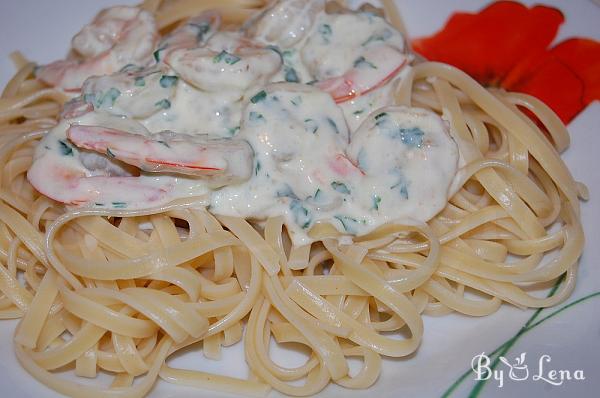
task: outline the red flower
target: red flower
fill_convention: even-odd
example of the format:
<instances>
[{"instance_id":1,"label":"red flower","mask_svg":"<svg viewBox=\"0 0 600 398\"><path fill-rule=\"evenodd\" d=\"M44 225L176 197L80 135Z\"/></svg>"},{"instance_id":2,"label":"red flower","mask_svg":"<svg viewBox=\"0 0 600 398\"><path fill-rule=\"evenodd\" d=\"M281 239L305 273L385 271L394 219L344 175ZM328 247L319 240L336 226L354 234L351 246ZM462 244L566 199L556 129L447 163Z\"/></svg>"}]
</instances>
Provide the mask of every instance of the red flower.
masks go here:
<instances>
[{"instance_id":1,"label":"red flower","mask_svg":"<svg viewBox=\"0 0 600 398\"><path fill-rule=\"evenodd\" d=\"M549 48L564 20L563 14L556 8L540 5L529 8L514 1L500 1L492 4L476 14L457 13L452 16L442 30L430 37L413 40L413 49L430 60L449 63L463 70L485 85L499 86L511 91L523 92L536 96L552 108L566 124L571 120L591 102L600 99L600 43L590 39L574 38L566 40L553 47Z\"/></svg>"}]
</instances>

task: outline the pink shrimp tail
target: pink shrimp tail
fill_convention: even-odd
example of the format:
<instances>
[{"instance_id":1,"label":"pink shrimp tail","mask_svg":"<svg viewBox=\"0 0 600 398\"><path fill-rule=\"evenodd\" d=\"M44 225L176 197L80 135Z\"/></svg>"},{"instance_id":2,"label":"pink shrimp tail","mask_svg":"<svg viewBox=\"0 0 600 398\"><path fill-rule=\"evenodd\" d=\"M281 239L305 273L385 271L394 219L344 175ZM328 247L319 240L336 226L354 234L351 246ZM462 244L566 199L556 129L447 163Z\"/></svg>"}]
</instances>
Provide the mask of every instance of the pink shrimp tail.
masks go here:
<instances>
[{"instance_id":1,"label":"pink shrimp tail","mask_svg":"<svg viewBox=\"0 0 600 398\"><path fill-rule=\"evenodd\" d=\"M162 202L173 188L172 183L165 183L154 185L150 185L143 182L137 177L87 176L80 170L70 168L56 161L52 156L47 155L35 160L27 174L28 180L38 192L58 202L76 206L82 206L90 204L104 204L110 207L112 203L124 203L124 197L130 204L153 204Z\"/></svg>"},{"instance_id":2,"label":"pink shrimp tail","mask_svg":"<svg viewBox=\"0 0 600 398\"><path fill-rule=\"evenodd\" d=\"M47 65L41 66L36 70L36 78L49 85L54 86L61 86L65 76L68 70L77 66L77 62L73 61L65 60L60 60L51 63Z\"/></svg>"},{"instance_id":3,"label":"pink shrimp tail","mask_svg":"<svg viewBox=\"0 0 600 398\"><path fill-rule=\"evenodd\" d=\"M60 88L68 92L80 92L82 86L86 79L93 75L100 75L113 73L114 71L109 64L107 55L102 55L80 62L72 60L62 60L56 61L50 64L39 67L36 73L36 78L45 83L51 86Z\"/></svg>"}]
</instances>

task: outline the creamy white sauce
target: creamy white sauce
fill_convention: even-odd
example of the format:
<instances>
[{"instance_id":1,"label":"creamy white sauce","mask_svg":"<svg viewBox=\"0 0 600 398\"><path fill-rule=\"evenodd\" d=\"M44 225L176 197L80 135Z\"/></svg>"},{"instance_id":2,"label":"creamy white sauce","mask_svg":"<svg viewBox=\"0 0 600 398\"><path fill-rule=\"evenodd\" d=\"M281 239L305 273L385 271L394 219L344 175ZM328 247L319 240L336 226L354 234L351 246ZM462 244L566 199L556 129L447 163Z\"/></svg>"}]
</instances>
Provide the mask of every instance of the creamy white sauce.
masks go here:
<instances>
[{"instance_id":1,"label":"creamy white sauce","mask_svg":"<svg viewBox=\"0 0 600 398\"><path fill-rule=\"evenodd\" d=\"M313 29L301 51L302 59L317 80L322 80L336 76L340 76L353 67L369 48L375 48L384 44L392 46L403 52L404 48L404 41L401 35L392 28L385 20L367 13L335 14L320 13L315 22ZM365 68L369 68L368 59L364 59Z\"/></svg>"},{"instance_id":2,"label":"creamy white sauce","mask_svg":"<svg viewBox=\"0 0 600 398\"><path fill-rule=\"evenodd\" d=\"M328 222L347 235L362 235L387 222L405 218L427 221L447 204L449 187L457 171L458 151L445 123L438 115L422 109L387 106L393 102L394 88L411 66L385 64L411 58L407 55L382 59L374 55L381 50L404 54L404 38L382 19L369 13L328 14L323 10L324 1L280 1L245 29L255 42L251 46L241 32L216 33L193 48L181 48L171 52L163 45L166 61L149 68L130 67L117 74L89 79L82 91L83 96L67 107L66 118L43 139L36 152L37 165L57 165L55 175L31 172L30 181L47 196L70 203L75 193L64 194L64 184L54 182L66 169L85 176L126 177L127 185L114 184L103 203L82 199L83 205L110 208L135 208L161 205L177 198L210 195L210 210L216 214L233 215L256 220L282 215L296 245L310 242L307 232L318 222ZM228 159L221 168L244 175L243 167L251 167L244 181L220 187L207 177L199 178L182 174L141 172L105 154L79 148L69 141L67 131L72 124L108 127L157 139L155 134L167 130L178 134L230 139L225 142L250 144L253 152L252 160ZM329 88L341 75L369 85L377 76L383 83L371 88L357 85L353 98L339 98L339 87ZM92 190L93 179L80 179L78 189ZM144 187L148 193L134 193L132 186ZM92 112L77 112L78 107L94 107ZM393 76L379 76L385 70L394 70Z\"/></svg>"}]
</instances>

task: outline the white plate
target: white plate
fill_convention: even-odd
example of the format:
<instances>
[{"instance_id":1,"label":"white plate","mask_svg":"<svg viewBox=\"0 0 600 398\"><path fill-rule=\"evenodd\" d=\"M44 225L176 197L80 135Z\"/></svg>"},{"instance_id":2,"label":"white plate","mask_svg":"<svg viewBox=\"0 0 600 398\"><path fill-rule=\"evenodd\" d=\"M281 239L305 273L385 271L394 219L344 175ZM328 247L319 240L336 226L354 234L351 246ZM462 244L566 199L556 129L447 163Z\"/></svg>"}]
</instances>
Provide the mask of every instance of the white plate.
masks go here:
<instances>
[{"instance_id":1,"label":"white plate","mask_svg":"<svg viewBox=\"0 0 600 398\"><path fill-rule=\"evenodd\" d=\"M465 377L452 396L467 396L475 385L475 375L470 369L472 358L478 354L491 352L513 337L533 314L532 310L523 311L505 304L495 315L483 318L452 315L440 318L425 317L425 332L420 350L407 359L385 360L381 377L369 391L350 391L331 385L322 392L322 397L371 395L381 397L418 396L439 397L465 373ZM507 367L501 363L497 369L503 371L504 382L501 388L498 380L490 380L483 388L480 396L490 397L513 396L597 396L600 386L597 358L600 353L600 296L594 296L568 308L522 335L505 355L512 364L521 353L525 353L529 372L527 380L519 381L511 379ZM7 55L18 48L29 58L45 64L67 53L70 37L102 7L117 3L113 0L80 1L76 0L21 0L17 2L3 1L0 19L0 85L4 85L14 71ZM581 262L577 288L567 302L555 308L546 309L536 316L538 320L577 300L600 291L600 245L594 243L600 234L598 198L600 194L600 174L595 170L600 144L600 103L595 102L568 126L572 136L572 147L564 154L564 158L576 179L588 184L592 200L581 207L587 242ZM442 27L448 16L455 10L475 11L488 3L480 0L445 1L441 0L397 0L411 35L418 36L430 34ZM38 383L21 368L14 355L11 338L16 322L0 322L0 375L1 395L13 397L53 397L58 395ZM565 13L566 21L559 32L558 40L577 35L600 39L600 31L595 23L600 20L600 8L590 0L569 1L543 0L545 4L557 6ZM200 352L191 350L171 360L176 366L206 370L234 376L247 376L241 343L224 350L222 362L206 360ZM228 396L179 387L159 381L151 394L155 397L182 396ZM544 355L550 356L551 362L543 362L542 376L548 379L550 370L568 370L573 378L578 369L586 380L568 380L558 387L538 377L540 361ZM279 354L278 361L293 361L291 354ZM135 4L136 0L124 0L120 3Z\"/></svg>"}]
</instances>

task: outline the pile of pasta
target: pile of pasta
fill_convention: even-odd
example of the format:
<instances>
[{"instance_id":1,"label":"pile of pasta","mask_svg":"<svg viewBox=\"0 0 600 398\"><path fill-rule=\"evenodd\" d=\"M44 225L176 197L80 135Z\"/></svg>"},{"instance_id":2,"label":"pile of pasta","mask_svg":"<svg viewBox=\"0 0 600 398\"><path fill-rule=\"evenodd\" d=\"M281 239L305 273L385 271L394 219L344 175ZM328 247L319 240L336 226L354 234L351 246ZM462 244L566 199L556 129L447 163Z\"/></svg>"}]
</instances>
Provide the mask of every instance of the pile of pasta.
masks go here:
<instances>
[{"instance_id":1,"label":"pile of pasta","mask_svg":"<svg viewBox=\"0 0 600 398\"><path fill-rule=\"evenodd\" d=\"M557 116L540 101L525 95L485 89L464 73L446 64L418 62L396 90L396 104L429 108L448 120L461 153L460 188L436 217L423 225L388 224L365 236L345 238L329 224L318 224L309 233L317 242L303 247L292 246L280 216L257 224L238 218L211 215L204 197L147 211L70 210L33 190L26 177L37 141L56 123L65 95L33 79L34 64L13 53L18 71L0 97L0 318L21 318L13 336L16 355L22 366L39 381L64 395L92 397L146 395L160 377L166 382L260 397L272 388L293 396L316 394L332 382L347 388L367 388L377 381L385 357L402 357L415 353L423 336L423 315L443 315L454 311L473 316L493 314L503 302L525 308L550 307L566 299L576 285L577 263L585 243L579 214L579 199L587 196L584 186L575 182L558 154L569 146L569 135ZM200 1L182 0L147 0L142 6L154 12L164 33L184 19L208 8L218 7L229 24L239 24L265 4L259 0ZM242 342L250 374L247 380L170 367L166 362L170 355L199 342L204 358L219 359L222 347ZM269 350L272 338L278 343L299 343L311 352L303 366L285 368L274 361ZM83 378L95 378L101 372L113 377L110 385L94 386L55 375L66 368ZM392 0L384 2L389 20L403 30ZM349 357L360 357L363 368L351 377L348 364ZM533 290L561 282L551 297Z\"/></svg>"}]
</instances>

